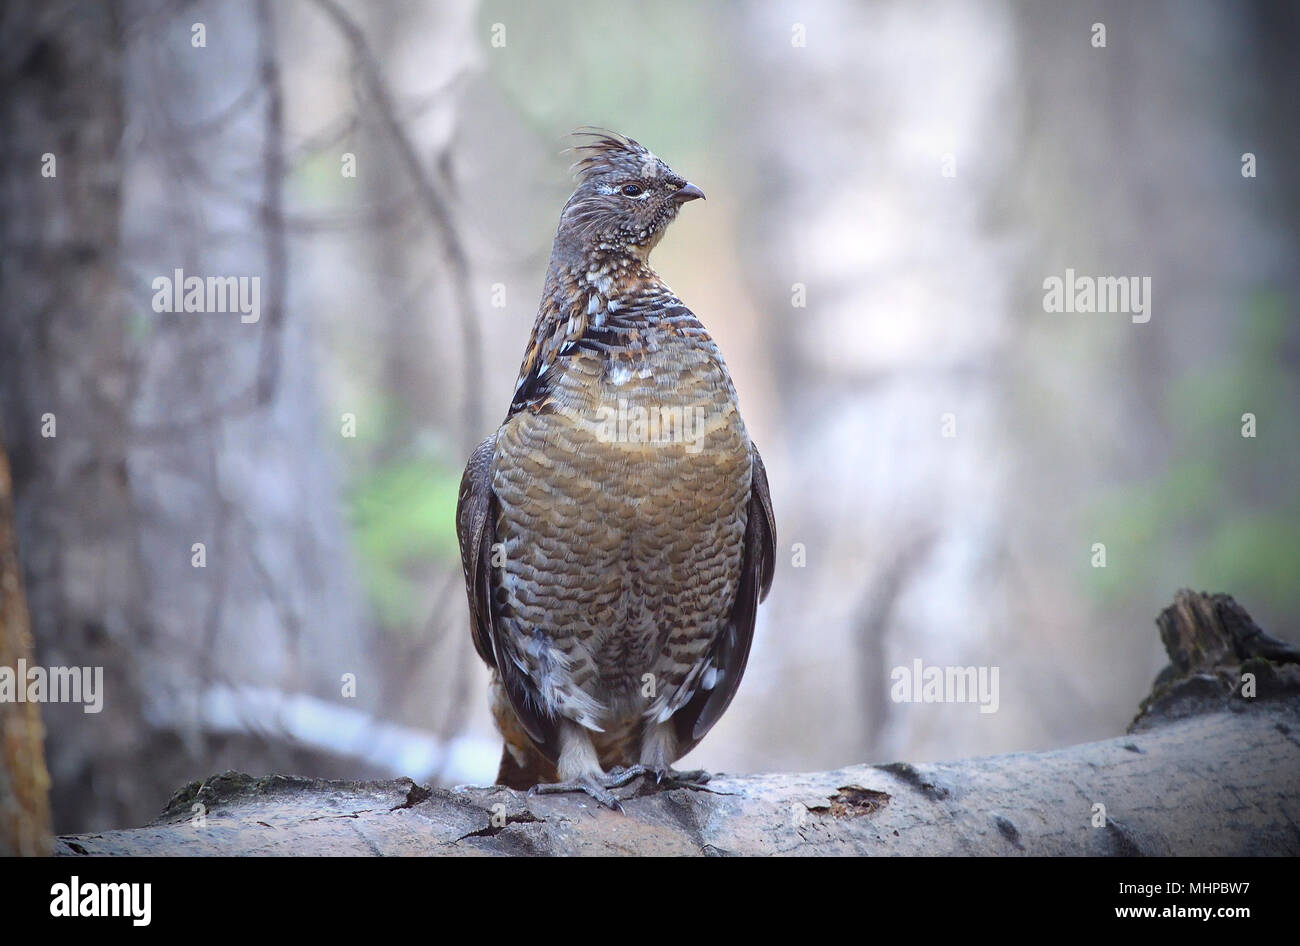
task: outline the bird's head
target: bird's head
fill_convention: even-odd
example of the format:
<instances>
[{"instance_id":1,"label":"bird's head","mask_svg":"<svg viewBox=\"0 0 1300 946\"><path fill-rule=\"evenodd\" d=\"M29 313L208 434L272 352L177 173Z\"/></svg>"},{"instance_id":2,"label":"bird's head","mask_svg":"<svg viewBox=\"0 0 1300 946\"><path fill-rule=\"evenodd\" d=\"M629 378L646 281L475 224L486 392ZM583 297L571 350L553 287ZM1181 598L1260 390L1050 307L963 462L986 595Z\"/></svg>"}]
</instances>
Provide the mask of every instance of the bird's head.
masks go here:
<instances>
[{"instance_id":1,"label":"bird's head","mask_svg":"<svg viewBox=\"0 0 1300 946\"><path fill-rule=\"evenodd\" d=\"M705 197L701 190L674 172L668 165L635 140L601 129L585 129L575 133L580 142L572 148L578 159L574 166L579 184L562 212L557 243L564 242L581 251L598 250L626 252L644 259L658 242L684 202Z\"/></svg>"}]
</instances>

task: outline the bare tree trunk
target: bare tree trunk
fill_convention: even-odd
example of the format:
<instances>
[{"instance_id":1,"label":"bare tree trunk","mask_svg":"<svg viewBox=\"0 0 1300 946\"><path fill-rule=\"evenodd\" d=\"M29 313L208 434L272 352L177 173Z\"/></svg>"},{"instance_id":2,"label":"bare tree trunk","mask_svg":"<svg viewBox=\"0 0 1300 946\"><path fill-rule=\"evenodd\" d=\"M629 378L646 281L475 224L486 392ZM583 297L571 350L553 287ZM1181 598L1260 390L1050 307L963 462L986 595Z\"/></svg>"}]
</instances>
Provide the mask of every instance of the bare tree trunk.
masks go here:
<instances>
[{"instance_id":1,"label":"bare tree trunk","mask_svg":"<svg viewBox=\"0 0 1300 946\"><path fill-rule=\"evenodd\" d=\"M142 586L126 451L132 380L127 348L129 310L119 291L123 111L122 36L117 3L7 4L0 29L0 52L6 92L0 103L0 293L6 312L0 323L0 421L13 466L13 494L38 660L44 665L103 666L106 699L102 713L90 717L75 703L45 706L54 810L71 811L86 805L91 794L105 802L104 821L119 823L133 811L113 800L128 797L140 764L131 752L141 723L137 667L131 655L148 646L149 630L141 612Z\"/></svg>"},{"instance_id":2,"label":"bare tree trunk","mask_svg":"<svg viewBox=\"0 0 1300 946\"><path fill-rule=\"evenodd\" d=\"M49 779L44 760L42 728L39 703L0 701L0 806L0 856L44 855L50 853L52 842L48 801ZM14 669L16 687L23 684L16 676L19 660L32 661L32 644L13 520L12 487L6 454L0 443L0 668Z\"/></svg>"},{"instance_id":3,"label":"bare tree trunk","mask_svg":"<svg viewBox=\"0 0 1300 946\"><path fill-rule=\"evenodd\" d=\"M833 15L814 4L794 18L823 18L809 29L809 49L771 39L792 30L780 5L749 7L740 37L760 66L751 93L767 104L739 119L764 199L752 209L756 284L764 293L764 321L778 342L777 398L788 433L788 458L762 444L787 542L805 544L807 557L768 605L768 626L816 626L820 646L810 650L799 635L771 634L766 645L790 652L746 674L747 691L774 694L755 704L750 733L784 731L790 667L800 668L812 717L839 720L798 752L827 764L850 754L878 758L922 742L929 753L950 752L988 737L977 719L939 720L928 708L892 715L880 698L889 670L923 653L936 662L966 663L1006 621L1006 584L988 561L999 553L1005 511L1004 450L990 435L1003 425L997 339L1005 332L1011 276L1004 243L988 224L992 194L988 181L965 164L971 154L995 165L1008 151L1003 106L1017 76L1008 57L1011 23L997 4L953 5L942 19L911 3L847 4ZM964 57L956 67L983 77L939 95L916 77L946 73L955 47ZM879 55L863 56L860 36L876 37ZM944 153L950 150L960 179L944 177ZM859 696L863 680L877 680L875 693ZM960 41L974 29L986 40L975 45ZM862 596L842 594L844 587L862 588ZM935 127L953 137L934 139Z\"/></svg>"},{"instance_id":4,"label":"bare tree trunk","mask_svg":"<svg viewBox=\"0 0 1300 946\"><path fill-rule=\"evenodd\" d=\"M255 769L290 756L316 771L357 771L332 754L282 745L276 719L231 717L229 691L242 686L372 711L383 697L357 630L361 623L330 445L339 428L318 414L310 320L294 306L285 188L284 103L277 4L133 5L59 2L4 6L0 16L0 164L0 298L0 420L13 467L15 507L38 658L44 665L103 667L103 712L88 715L79 704L45 707L55 830L92 830L143 820L178 782L232 761ZM256 276L261 282L260 319L245 323L240 312L160 313L153 309L153 279L179 270L202 277ZM355 702L343 704L339 686L346 673L363 682ZM209 49L191 44L191 23L209 28ZM211 81L216 57L228 85Z\"/></svg>"}]
</instances>

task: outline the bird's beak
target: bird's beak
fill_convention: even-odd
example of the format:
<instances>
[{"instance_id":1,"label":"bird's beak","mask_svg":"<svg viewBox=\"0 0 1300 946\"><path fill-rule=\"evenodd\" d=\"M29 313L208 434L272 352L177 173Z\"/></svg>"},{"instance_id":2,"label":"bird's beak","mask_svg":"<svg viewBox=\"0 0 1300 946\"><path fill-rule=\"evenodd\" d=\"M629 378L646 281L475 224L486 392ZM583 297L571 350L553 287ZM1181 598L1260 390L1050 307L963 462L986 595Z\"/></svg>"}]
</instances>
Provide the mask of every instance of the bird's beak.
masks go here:
<instances>
[{"instance_id":1,"label":"bird's beak","mask_svg":"<svg viewBox=\"0 0 1300 946\"><path fill-rule=\"evenodd\" d=\"M705 199L705 194L698 187L691 183L687 183L674 193L673 199L680 204L696 199Z\"/></svg>"}]
</instances>

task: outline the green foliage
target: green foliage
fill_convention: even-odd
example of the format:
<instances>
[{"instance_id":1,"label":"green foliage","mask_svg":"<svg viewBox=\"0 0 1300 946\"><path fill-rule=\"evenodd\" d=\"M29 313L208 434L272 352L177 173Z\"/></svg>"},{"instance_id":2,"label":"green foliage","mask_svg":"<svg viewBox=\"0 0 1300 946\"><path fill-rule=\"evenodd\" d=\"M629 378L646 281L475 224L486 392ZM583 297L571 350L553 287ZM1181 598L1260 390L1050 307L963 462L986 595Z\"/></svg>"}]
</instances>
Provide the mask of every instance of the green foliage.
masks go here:
<instances>
[{"instance_id":1,"label":"green foliage","mask_svg":"<svg viewBox=\"0 0 1300 946\"><path fill-rule=\"evenodd\" d=\"M364 478L350 496L352 521L363 580L383 625L392 628L411 627L421 619L417 611L434 573L432 565L439 561L457 563L459 559L454 522L460 472L430 458L401 460L381 466Z\"/></svg>"},{"instance_id":2,"label":"green foliage","mask_svg":"<svg viewBox=\"0 0 1300 946\"><path fill-rule=\"evenodd\" d=\"M341 153L355 150L350 136L334 148L329 148L306 155L292 168L289 180L295 194L302 200L325 206L339 203L355 193L355 182L343 177L341 173Z\"/></svg>"},{"instance_id":3,"label":"green foliage","mask_svg":"<svg viewBox=\"0 0 1300 946\"><path fill-rule=\"evenodd\" d=\"M1300 608L1300 448L1295 424L1300 395L1283 361L1291 325L1285 296L1261 293L1252 297L1243 314L1237 351L1218 364L1182 378L1169 389L1166 411L1172 436L1169 463L1164 472L1145 481L1116 489L1103 499L1093 518L1098 534L1108 536L1109 568L1094 571L1092 587L1111 604L1128 599L1149 587L1165 588L1189 585L1208 591L1228 591L1262 613L1293 616ZM1242 414L1255 414L1257 426L1255 438L1242 437ZM1122 564L1113 559L1117 548L1128 551Z\"/></svg>"}]
</instances>

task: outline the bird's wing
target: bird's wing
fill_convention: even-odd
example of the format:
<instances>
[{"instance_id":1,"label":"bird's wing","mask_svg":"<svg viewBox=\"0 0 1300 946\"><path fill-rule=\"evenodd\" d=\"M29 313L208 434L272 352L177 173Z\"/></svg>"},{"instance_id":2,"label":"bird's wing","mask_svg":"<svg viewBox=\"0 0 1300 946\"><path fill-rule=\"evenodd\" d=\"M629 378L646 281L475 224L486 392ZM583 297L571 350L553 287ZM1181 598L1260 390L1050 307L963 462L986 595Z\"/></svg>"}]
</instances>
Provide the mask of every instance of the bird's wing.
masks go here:
<instances>
[{"instance_id":1,"label":"bird's wing","mask_svg":"<svg viewBox=\"0 0 1300 946\"><path fill-rule=\"evenodd\" d=\"M458 497L456 524L471 618L471 629L475 648L481 658L498 672L509 702L523 728L541 751L554 763L558 755L558 721L543 710L540 697L518 660L508 634L497 620L492 601L492 558L496 535L498 502L491 483L491 470L496 442L495 435L482 442L471 455L463 474Z\"/></svg>"},{"instance_id":2,"label":"bird's wing","mask_svg":"<svg viewBox=\"0 0 1300 946\"><path fill-rule=\"evenodd\" d=\"M735 694L745 669L752 641L758 604L767 596L773 579L776 550L776 528L765 470L757 448L751 445L752 465L752 481L738 591L730 617L709 655L712 687L701 686L688 703L673 716L680 750L683 754L700 741L724 713Z\"/></svg>"},{"instance_id":3,"label":"bird's wing","mask_svg":"<svg viewBox=\"0 0 1300 946\"><path fill-rule=\"evenodd\" d=\"M471 618L471 629L476 651L483 660L491 666L496 665L492 640L493 628L490 587L491 549L495 541L496 500L491 488L490 471L496 437L490 437L479 444L470 457L461 480L456 513L456 524Z\"/></svg>"}]
</instances>

